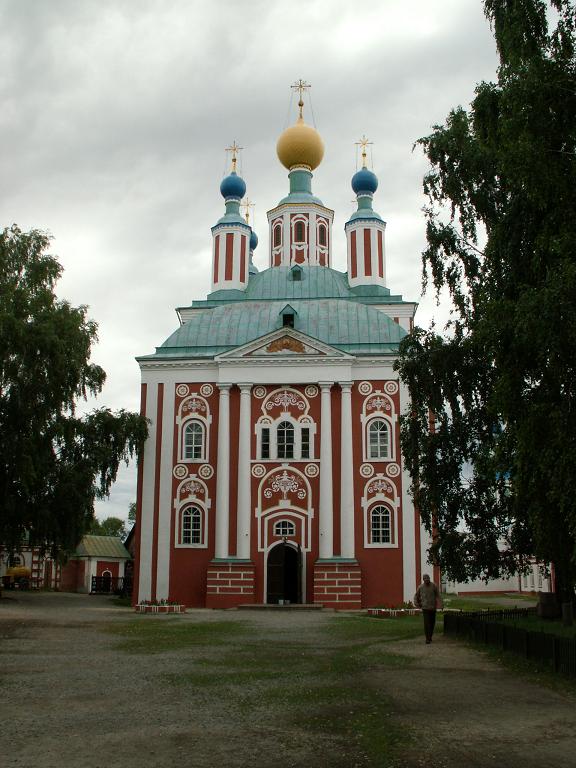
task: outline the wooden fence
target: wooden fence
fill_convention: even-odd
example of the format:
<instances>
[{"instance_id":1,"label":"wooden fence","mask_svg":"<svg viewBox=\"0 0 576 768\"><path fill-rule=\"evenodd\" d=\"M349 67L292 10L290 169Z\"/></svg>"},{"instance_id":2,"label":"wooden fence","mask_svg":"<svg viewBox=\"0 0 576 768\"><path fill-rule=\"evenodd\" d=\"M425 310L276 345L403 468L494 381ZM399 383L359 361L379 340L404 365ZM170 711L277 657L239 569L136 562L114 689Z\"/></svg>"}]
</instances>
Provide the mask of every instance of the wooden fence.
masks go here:
<instances>
[{"instance_id":1,"label":"wooden fence","mask_svg":"<svg viewBox=\"0 0 576 768\"><path fill-rule=\"evenodd\" d=\"M528 659L549 665L554 671L571 677L576 677L576 639L558 636L547 632L530 630L508 623L512 620L536 614L536 608L528 608L498 611L464 612L446 612L444 616L444 634L461 637L471 641L496 647L522 656Z\"/></svg>"}]
</instances>

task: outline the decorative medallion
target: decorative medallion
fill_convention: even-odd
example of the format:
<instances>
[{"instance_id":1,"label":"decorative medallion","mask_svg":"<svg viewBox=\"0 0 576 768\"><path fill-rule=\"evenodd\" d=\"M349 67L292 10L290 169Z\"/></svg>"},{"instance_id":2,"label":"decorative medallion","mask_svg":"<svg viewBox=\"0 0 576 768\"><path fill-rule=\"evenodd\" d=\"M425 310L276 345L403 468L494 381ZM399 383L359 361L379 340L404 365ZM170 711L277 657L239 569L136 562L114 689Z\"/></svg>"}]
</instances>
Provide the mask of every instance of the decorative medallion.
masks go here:
<instances>
[{"instance_id":1,"label":"decorative medallion","mask_svg":"<svg viewBox=\"0 0 576 768\"><path fill-rule=\"evenodd\" d=\"M255 464L252 468L252 475L257 478L263 477L266 472L266 469L264 465L260 464Z\"/></svg>"},{"instance_id":2,"label":"decorative medallion","mask_svg":"<svg viewBox=\"0 0 576 768\"><path fill-rule=\"evenodd\" d=\"M190 479L184 483L180 489L179 493L180 497L185 495L190 496L197 498L199 496L204 495L204 488L201 483L194 479Z\"/></svg>"},{"instance_id":3,"label":"decorative medallion","mask_svg":"<svg viewBox=\"0 0 576 768\"><path fill-rule=\"evenodd\" d=\"M205 402L200 398L193 396L186 400L185 400L182 406L182 412L190 411L191 412L204 412L207 410Z\"/></svg>"},{"instance_id":4,"label":"decorative medallion","mask_svg":"<svg viewBox=\"0 0 576 768\"><path fill-rule=\"evenodd\" d=\"M374 410L379 411L391 411L391 406L390 402L387 397L381 396L377 396L381 393L378 393L374 396L370 397L367 403L366 407L366 411Z\"/></svg>"},{"instance_id":5,"label":"decorative medallion","mask_svg":"<svg viewBox=\"0 0 576 768\"><path fill-rule=\"evenodd\" d=\"M283 408L283 412L287 412L289 407L290 406L294 406L301 411L305 409L305 404L301 396L291 391L283 390L274 395L266 404L266 410L270 411L275 407L279 406Z\"/></svg>"},{"instance_id":6,"label":"decorative medallion","mask_svg":"<svg viewBox=\"0 0 576 768\"><path fill-rule=\"evenodd\" d=\"M367 381L362 381L358 386L358 391L363 395L369 395L372 391L372 387L371 383Z\"/></svg>"},{"instance_id":7,"label":"decorative medallion","mask_svg":"<svg viewBox=\"0 0 576 768\"><path fill-rule=\"evenodd\" d=\"M198 473L199 476L204 479L209 479L213 476L214 472L212 466L208 464L204 464L199 468Z\"/></svg>"},{"instance_id":8,"label":"decorative medallion","mask_svg":"<svg viewBox=\"0 0 576 768\"><path fill-rule=\"evenodd\" d=\"M367 478L371 477L374 473L374 468L371 464L365 463L361 465L360 469L360 473L363 477Z\"/></svg>"},{"instance_id":9,"label":"decorative medallion","mask_svg":"<svg viewBox=\"0 0 576 768\"><path fill-rule=\"evenodd\" d=\"M267 499L271 498L274 492L281 492L284 500L287 500L287 494L296 492L296 494L299 499L303 499L306 495L306 490L300 487L300 483L297 477L284 470L282 474L275 476L270 485L271 486L264 491L264 495Z\"/></svg>"},{"instance_id":10,"label":"decorative medallion","mask_svg":"<svg viewBox=\"0 0 576 768\"><path fill-rule=\"evenodd\" d=\"M299 340L289 336L284 336L284 337L276 339L269 344L264 350L268 353L272 353L286 351L304 354L306 351L304 344Z\"/></svg>"},{"instance_id":11,"label":"decorative medallion","mask_svg":"<svg viewBox=\"0 0 576 768\"><path fill-rule=\"evenodd\" d=\"M307 476L311 478L316 477L319 473L319 468L317 464L309 463L311 464L307 464L304 471Z\"/></svg>"},{"instance_id":12,"label":"decorative medallion","mask_svg":"<svg viewBox=\"0 0 576 768\"><path fill-rule=\"evenodd\" d=\"M318 394L318 388L314 385L308 385L305 389L305 395L310 398L315 398Z\"/></svg>"},{"instance_id":13,"label":"decorative medallion","mask_svg":"<svg viewBox=\"0 0 576 768\"><path fill-rule=\"evenodd\" d=\"M398 386L397 382L391 381L387 381L384 386L384 390L387 394L391 395L395 395L398 391Z\"/></svg>"},{"instance_id":14,"label":"decorative medallion","mask_svg":"<svg viewBox=\"0 0 576 768\"><path fill-rule=\"evenodd\" d=\"M181 480L185 478L188 474L188 470L187 465L179 464L174 467L173 472L173 476L177 479Z\"/></svg>"},{"instance_id":15,"label":"decorative medallion","mask_svg":"<svg viewBox=\"0 0 576 768\"><path fill-rule=\"evenodd\" d=\"M367 488L367 493L373 493L394 495L394 490L390 482L381 476L377 477L377 478L370 482Z\"/></svg>"},{"instance_id":16,"label":"decorative medallion","mask_svg":"<svg viewBox=\"0 0 576 768\"><path fill-rule=\"evenodd\" d=\"M176 390L176 394L181 397L184 397L188 395L189 391L189 387L185 384L181 384L177 386Z\"/></svg>"},{"instance_id":17,"label":"decorative medallion","mask_svg":"<svg viewBox=\"0 0 576 768\"><path fill-rule=\"evenodd\" d=\"M397 477L400 473L400 468L398 464L396 463L389 463L386 468L386 472L389 477Z\"/></svg>"},{"instance_id":18,"label":"decorative medallion","mask_svg":"<svg viewBox=\"0 0 576 768\"><path fill-rule=\"evenodd\" d=\"M201 394L206 397L210 397L213 393L214 390L212 385L208 383L201 385L200 392Z\"/></svg>"},{"instance_id":19,"label":"decorative medallion","mask_svg":"<svg viewBox=\"0 0 576 768\"><path fill-rule=\"evenodd\" d=\"M253 393L256 398L259 399L263 399L266 395L266 390L263 386L258 386L253 389Z\"/></svg>"}]
</instances>

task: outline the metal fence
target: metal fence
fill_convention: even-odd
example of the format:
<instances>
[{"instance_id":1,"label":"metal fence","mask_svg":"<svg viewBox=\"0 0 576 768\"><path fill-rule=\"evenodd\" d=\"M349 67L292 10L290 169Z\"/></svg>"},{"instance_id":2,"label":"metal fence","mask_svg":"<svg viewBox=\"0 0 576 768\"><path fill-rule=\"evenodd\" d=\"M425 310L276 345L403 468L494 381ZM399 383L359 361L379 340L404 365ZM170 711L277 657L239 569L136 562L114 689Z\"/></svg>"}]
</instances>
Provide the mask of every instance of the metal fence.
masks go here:
<instances>
[{"instance_id":1,"label":"metal fence","mask_svg":"<svg viewBox=\"0 0 576 768\"><path fill-rule=\"evenodd\" d=\"M528 608L498 611L466 612L446 612L444 616L444 634L461 637L474 642L492 646L520 655L528 659L549 665L554 671L572 677L576 677L576 639L558 636L547 632L530 630L514 625L509 621L531 615L536 615L536 608Z\"/></svg>"},{"instance_id":2,"label":"metal fence","mask_svg":"<svg viewBox=\"0 0 576 768\"><path fill-rule=\"evenodd\" d=\"M132 592L132 579L127 577L93 576L91 584L91 594L112 594L124 596L129 596Z\"/></svg>"}]
</instances>

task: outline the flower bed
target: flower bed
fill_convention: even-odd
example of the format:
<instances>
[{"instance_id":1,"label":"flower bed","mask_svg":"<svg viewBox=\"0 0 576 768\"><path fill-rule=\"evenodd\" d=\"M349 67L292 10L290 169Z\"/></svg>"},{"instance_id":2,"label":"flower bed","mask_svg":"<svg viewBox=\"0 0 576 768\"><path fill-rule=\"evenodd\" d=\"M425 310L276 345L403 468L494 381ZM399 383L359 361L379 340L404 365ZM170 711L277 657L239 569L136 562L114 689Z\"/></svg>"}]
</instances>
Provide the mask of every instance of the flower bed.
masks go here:
<instances>
[{"instance_id":1,"label":"flower bed","mask_svg":"<svg viewBox=\"0 0 576 768\"><path fill-rule=\"evenodd\" d=\"M419 615L422 611L418 608L368 608L368 615L383 618L395 618L409 616Z\"/></svg>"},{"instance_id":2,"label":"flower bed","mask_svg":"<svg viewBox=\"0 0 576 768\"><path fill-rule=\"evenodd\" d=\"M180 604L164 603L158 603L146 602L144 603L140 603L135 606L135 611L139 613L184 613L186 609L184 605Z\"/></svg>"}]
</instances>

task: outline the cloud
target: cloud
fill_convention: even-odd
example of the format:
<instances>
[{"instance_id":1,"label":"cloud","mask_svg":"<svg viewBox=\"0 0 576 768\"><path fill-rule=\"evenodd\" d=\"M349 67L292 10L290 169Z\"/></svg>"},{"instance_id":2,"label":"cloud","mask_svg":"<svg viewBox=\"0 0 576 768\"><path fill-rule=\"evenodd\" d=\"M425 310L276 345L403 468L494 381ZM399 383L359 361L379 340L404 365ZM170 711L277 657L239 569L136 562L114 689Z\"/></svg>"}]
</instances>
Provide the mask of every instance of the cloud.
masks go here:
<instances>
[{"instance_id":1,"label":"cloud","mask_svg":"<svg viewBox=\"0 0 576 768\"><path fill-rule=\"evenodd\" d=\"M251 0L243 4L226 0L210 4L193 0L50 0L5 0L0 7L0 101L0 221L51 230L54 248L66 270L57 292L77 304L88 304L101 329L93 357L107 369L108 379L99 405L138 408L139 372L134 356L152 352L178 325L173 309L205 295L210 289L211 227L224 211L218 188L225 168L225 148L234 138L244 147L241 170L256 206L254 222L260 241L255 260L260 269L267 266L268 235L266 213L287 191L287 176L274 155L277 137L292 119L290 83L302 76L312 83L313 116L326 144L325 160L315 173L314 192L334 211L334 267L345 270L344 224L353 209L350 179L356 169L354 142L365 132L374 143L374 169L381 181L374 206L387 221L387 270L392 291L418 301L420 292L420 253L424 244L421 181L426 162L412 144L457 105L470 103L476 82L494 77L496 62L493 40L479 0L440 0L436 2L384 0L359 9L342 0L293 0L289 3ZM124 516L134 495L134 471L128 470L117 485L105 513ZM422 301L418 321L425 325L436 310L431 296Z\"/></svg>"}]
</instances>

